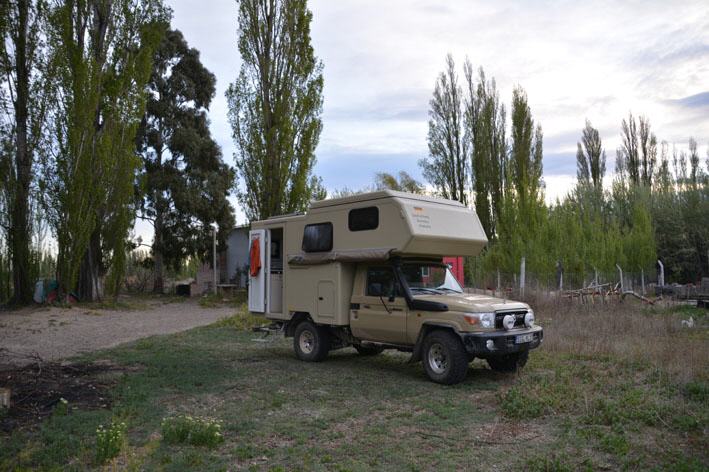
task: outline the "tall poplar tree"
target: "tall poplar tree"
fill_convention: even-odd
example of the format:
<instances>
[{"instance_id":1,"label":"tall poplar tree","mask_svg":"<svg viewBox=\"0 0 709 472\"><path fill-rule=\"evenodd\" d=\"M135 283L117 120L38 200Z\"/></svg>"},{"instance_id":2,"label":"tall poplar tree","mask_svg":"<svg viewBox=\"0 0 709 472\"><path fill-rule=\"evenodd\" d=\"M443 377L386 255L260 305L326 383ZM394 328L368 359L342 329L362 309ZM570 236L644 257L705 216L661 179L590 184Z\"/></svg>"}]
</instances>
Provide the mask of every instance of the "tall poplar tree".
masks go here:
<instances>
[{"instance_id":1,"label":"tall poplar tree","mask_svg":"<svg viewBox=\"0 0 709 472\"><path fill-rule=\"evenodd\" d=\"M602 146L602 142L598 130L593 127L588 119L582 133L582 141L577 143L577 178L578 182L584 185L589 185L598 192L602 192L603 179L606 169L606 156Z\"/></svg>"},{"instance_id":2,"label":"tall poplar tree","mask_svg":"<svg viewBox=\"0 0 709 472\"><path fill-rule=\"evenodd\" d=\"M616 173L629 179L630 184L637 185L651 186L657 158L657 138L650 130L649 120L641 115L637 123L633 115L629 113L628 119L623 119L621 133L622 143L616 154Z\"/></svg>"},{"instance_id":3,"label":"tall poplar tree","mask_svg":"<svg viewBox=\"0 0 709 472\"><path fill-rule=\"evenodd\" d=\"M152 74L148 86L148 99L145 116L138 133L138 148L143 158L144 172L142 179L144 195L140 209L141 217L153 224L154 234L152 249L154 265L154 291L162 294L164 267L170 266L176 269L187 256L194 255L204 256L211 248L211 223L219 224L219 238L223 241L227 232L233 225L233 211L227 199L234 180L234 170L223 162L220 148L210 135L207 111L215 92L216 78L202 64L197 50L189 47L180 31L168 30L156 52Z\"/></svg>"},{"instance_id":4,"label":"tall poplar tree","mask_svg":"<svg viewBox=\"0 0 709 472\"><path fill-rule=\"evenodd\" d=\"M507 166L506 120L505 107L501 104L494 79L487 80L482 67L478 71L478 82L476 83L471 63L467 60L464 67L466 88L465 109L466 132L471 146L472 183L475 196L475 208L488 237L494 241L497 234L496 224L500 214L505 182L505 173Z\"/></svg>"},{"instance_id":5,"label":"tall poplar tree","mask_svg":"<svg viewBox=\"0 0 709 472\"><path fill-rule=\"evenodd\" d=\"M58 244L57 275L62 291L77 290L81 299L98 299L103 291L101 280L111 268L110 289L115 293L118 288L126 251L125 243L134 215L134 184L140 160L135 151L135 137L145 103L145 86L151 74L154 48L159 44L167 14L159 0L58 0L52 14L50 35L54 60L57 65L57 108L53 117L56 148L46 174L52 221Z\"/></svg>"},{"instance_id":6,"label":"tall poplar tree","mask_svg":"<svg viewBox=\"0 0 709 472\"><path fill-rule=\"evenodd\" d=\"M239 76L226 92L233 137L237 149L235 157L238 178L243 181L245 187L237 189L237 195L249 219L262 219L274 215L304 210L311 198L322 193L319 180L311 175L316 160L315 151L322 128L321 118L323 81L322 64L317 58L311 45L310 28L312 16L305 0L241 0L238 4L238 47L242 61Z\"/></svg>"},{"instance_id":7,"label":"tall poplar tree","mask_svg":"<svg viewBox=\"0 0 709 472\"><path fill-rule=\"evenodd\" d=\"M470 169L470 145L465 132L463 102L463 92L459 82L452 56L448 54L446 58L446 70L440 74L436 82L432 99L430 100L428 142L429 156L420 161L424 177L444 198L457 200L466 205L468 201L468 197Z\"/></svg>"},{"instance_id":8,"label":"tall poplar tree","mask_svg":"<svg viewBox=\"0 0 709 472\"><path fill-rule=\"evenodd\" d=\"M12 269L13 301L18 304L31 303L33 290L30 247L32 232L30 200L38 149L43 134L47 108L51 104L47 97L46 50L44 39L46 22L47 3L42 0L6 0L0 3L0 35L3 39L0 47L0 165L4 170L0 189L9 218L5 221Z\"/></svg>"}]
</instances>

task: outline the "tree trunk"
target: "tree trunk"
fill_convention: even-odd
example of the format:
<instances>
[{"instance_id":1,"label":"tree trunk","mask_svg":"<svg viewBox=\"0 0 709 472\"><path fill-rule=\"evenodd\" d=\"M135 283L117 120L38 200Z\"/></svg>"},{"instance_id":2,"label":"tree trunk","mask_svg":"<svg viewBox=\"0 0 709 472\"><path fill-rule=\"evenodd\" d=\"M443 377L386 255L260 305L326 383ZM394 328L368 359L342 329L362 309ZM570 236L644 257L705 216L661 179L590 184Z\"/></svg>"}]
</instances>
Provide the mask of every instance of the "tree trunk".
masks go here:
<instances>
[{"instance_id":1,"label":"tree trunk","mask_svg":"<svg viewBox=\"0 0 709 472\"><path fill-rule=\"evenodd\" d=\"M154 264L154 280L153 293L163 294L164 284L163 275L164 271L163 252L162 242L163 220L163 211L160 204L156 204L156 216L154 229L155 231L152 249Z\"/></svg>"},{"instance_id":2,"label":"tree trunk","mask_svg":"<svg viewBox=\"0 0 709 472\"><path fill-rule=\"evenodd\" d=\"M15 69L17 79L15 111L16 129L15 142L16 148L15 152L16 178L13 190L14 197L12 203L11 218L9 236L12 259L14 293L13 300L14 304L26 304L32 301L32 290L30 276L30 237L28 208L29 204L29 191L31 176L31 155L28 147L27 134L29 79L27 56L28 12L29 6L27 1L19 1L18 6L18 30L16 39L15 64Z\"/></svg>"},{"instance_id":3,"label":"tree trunk","mask_svg":"<svg viewBox=\"0 0 709 472\"><path fill-rule=\"evenodd\" d=\"M100 268L101 262L101 252L100 229L97 228L92 232L90 240L82 261L79 272L78 293L80 300L85 301L96 301L102 299L103 291Z\"/></svg>"}]
</instances>

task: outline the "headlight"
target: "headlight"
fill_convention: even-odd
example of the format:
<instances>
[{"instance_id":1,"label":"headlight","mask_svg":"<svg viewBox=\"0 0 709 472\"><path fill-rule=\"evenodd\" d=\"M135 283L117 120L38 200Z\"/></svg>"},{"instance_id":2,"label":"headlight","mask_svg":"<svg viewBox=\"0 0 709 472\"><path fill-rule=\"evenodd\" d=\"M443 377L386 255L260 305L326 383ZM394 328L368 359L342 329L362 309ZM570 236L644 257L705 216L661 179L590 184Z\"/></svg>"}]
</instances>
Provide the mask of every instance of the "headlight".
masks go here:
<instances>
[{"instance_id":1,"label":"headlight","mask_svg":"<svg viewBox=\"0 0 709 472\"><path fill-rule=\"evenodd\" d=\"M533 310L529 309L524 318L525 326L529 328L534 327L535 317Z\"/></svg>"},{"instance_id":2,"label":"headlight","mask_svg":"<svg viewBox=\"0 0 709 472\"><path fill-rule=\"evenodd\" d=\"M494 328L495 320L495 313L473 313L471 314L465 314L464 317L469 324L473 325L477 325L483 328Z\"/></svg>"}]
</instances>

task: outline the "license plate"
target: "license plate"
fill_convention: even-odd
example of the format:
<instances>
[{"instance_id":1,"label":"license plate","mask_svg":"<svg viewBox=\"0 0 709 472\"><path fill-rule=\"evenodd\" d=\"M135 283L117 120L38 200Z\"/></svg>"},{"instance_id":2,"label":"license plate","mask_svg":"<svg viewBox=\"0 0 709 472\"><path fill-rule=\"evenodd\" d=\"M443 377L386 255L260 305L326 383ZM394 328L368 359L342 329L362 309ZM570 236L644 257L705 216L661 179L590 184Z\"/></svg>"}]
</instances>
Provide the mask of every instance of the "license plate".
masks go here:
<instances>
[{"instance_id":1,"label":"license plate","mask_svg":"<svg viewBox=\"0 0 709 472\"><path fill-rule=\"evenodd\" d=\"M515 343L518 344L526 343L531 342L534 340L534 334L532 333L527 333L529 334L520 335L516 336Z\"/></svg>"}]
</instances>

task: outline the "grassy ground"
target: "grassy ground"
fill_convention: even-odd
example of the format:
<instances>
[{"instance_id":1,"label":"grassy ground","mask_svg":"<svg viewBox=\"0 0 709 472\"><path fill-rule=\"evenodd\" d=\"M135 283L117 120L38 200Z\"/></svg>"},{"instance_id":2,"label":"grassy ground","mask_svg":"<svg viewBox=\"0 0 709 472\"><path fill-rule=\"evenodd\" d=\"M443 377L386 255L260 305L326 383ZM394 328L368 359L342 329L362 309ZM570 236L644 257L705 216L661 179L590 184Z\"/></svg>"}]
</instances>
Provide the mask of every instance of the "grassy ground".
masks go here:
<instances>
[{"instance_id":1,"label":"grassy ground","mask_svg":"<svg viewBox=\"0 0 709 472\"><path fill-rule=\"evenodd\" d=\"M575 336L581 338L606 319L606 311L548 307L538 315L549 320L545 345L532 355L522 374L509 376L492 373L482 361L474 361L465 383L448 388L426 381L421 364L407 364L408 355L388 352L375 358L360 358L352 348L334 352L321 364L307 364L295 360L289 340L254 341L259 336L240 329L255 322L241 315L214 325L175 335L149 338L84 359L127 368L114 376L111 409L63 409L40 423L0 437L0 470L54 469L69 470L96 467L96 426L123 421L129 431L121 453L108 467L132 470L516 470L706 470L709 465L708 447L709 389L706 328L673 329L680 317L690 316L662 310L620 310L615 317L645 317L649 326L668 322L671 329L643 341L634 334L630 345L615 350L614 343L595 343L591 348L567 338ZM168 444L161 436L161 420L183 414L220 419L224 441L214 447ZM638 356L643 344L676 344L678 351L693 342L691 368L664 366L654 358Z\"/></svg>"}]
</instances>

